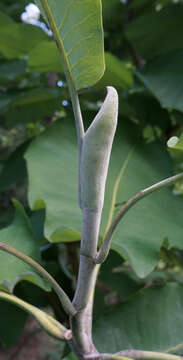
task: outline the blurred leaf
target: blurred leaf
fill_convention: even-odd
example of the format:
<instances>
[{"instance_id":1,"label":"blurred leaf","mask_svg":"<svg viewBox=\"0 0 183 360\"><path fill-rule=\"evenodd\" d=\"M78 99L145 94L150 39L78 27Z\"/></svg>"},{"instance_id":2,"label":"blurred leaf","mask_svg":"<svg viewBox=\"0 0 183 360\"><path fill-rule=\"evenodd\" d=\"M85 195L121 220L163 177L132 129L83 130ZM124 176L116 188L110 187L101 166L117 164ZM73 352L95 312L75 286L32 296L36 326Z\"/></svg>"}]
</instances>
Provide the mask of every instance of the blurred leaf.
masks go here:
<instances>
[{"instance_id":1,"label":"blurred leaf","mask_svg":"<svg viewBox=\"0 0 183 360\"><path fill-rule=\"evenodd\" d=\"M106 69L102 78L95 86L94 89L103 89L107 86L113 86L118 89L121 90L127 90L132 87L133 83L133 79L132 72L127 68L127 64L125 62L121 61L116 57L113 55L109 53L105 53L106 67Z\"/></svg>"},{"instance_id":2,"label":"blurred leaf","mask_svg":"<svg viewBox=\"0 0 183 360\"><path fill-rule=\"evenodd\" d=\"M183 4L172 4L163 8L161 11L153 11L139 17L130 22L127 27L126 31L126 35L128 39L133 45L138 53L146 59L148 59L161 54L167 53L174 50L183 48L182 37L179 35L183 33L183 24L182 20L183 14Z\"/></svg>"},{"instance_id":3,"label":"blurred leaf","mask_svg":"<svg viewBox=\"0 0 183 360\"><path fill-rule=\"evenodd\" d=\"M123 349L133 349L166 352L179 345L181 350L183 346L182 342L183 320L182 310L183 306L183 287L176 284L167 284L167 286L147 288L141 291L133 297L126 303L119 306L107 313L103 316L98 318L94 327L94 341L99 351L112 353L117 352ZM172 349L172 352L176 352L176 349Z\"/></svg>"},{"instance_id":4,"label":"blurred leaf","mask_svg":"<svg viewBox=\"0 0 183 360\"><path fill-rule=\"evenodd\" d=\"M0 231L0 241L13 247L23 252L37 261L40 262L40 244L38 240L34 235L31 228L29 221L25 213L21 204L16 201L16 210L15 217L12 224L8 227ZM49 285L36 273L32 267L20 260L14 256L0 251L0 288L5 291L12 292L15 286L19 281L24 280L29 281L47 291L51 290L50 289Z\"/></svg>"},{"instance_id":5,"label":"blurred leaf","mask_svg":"<svg viewBox=\"0 0 183 360\"><path fill-rule=\"evenodd\" d=\"M71 73L77 89L85 88L94 84L100 79L104 71L104 59L103 40L102 17L101 0L90 0L81 4L70 0L66 0L61 2L58 0L53 3L51 0L47 0L46 2L48 10L51 14L54 25L50 26L53 32L55 27L55 33L54 35L58 44L61 40L64 52L63 56L66 60L69 72ZM41 1L37 0L36 3L40 6L43 16L48 19L48 17L43 6L41 5Z\"/></svg>"},{"instance_id":6,"label":"blurred leaf","mask_svg":"<svg viewBox=\"0 0 183 360\"><path fill-rule=\"evenodd\" d=\"M27 319L27 315L23 310L19 309L13 305L5 302L4 301L0 301L0 319L1 317L0 326L0 341L2 341L3 345L7 347L11 347L12 346L16 343L22 332L24 328L26 319Z\"/></svg>"},{"instance_id":7,"label":"blurred leaf","mask_svg":"<svg viewBox=\"0 0 183 360\"><path fill-rule=\"evenodd\" d=\"M60 89L52 88L48 88L36 88L25 91L10 92L10 91L6 94L0 94L0 110L4 112L4 120L6 127L13 127L19 124L25 124L38 122L42 121L46 123L46 118L53 115L57 110L61 110L61 100L64 99L64 95L61 93Z\"/></svg>"},{"instance_id":8,"label":"blurred leaf","mask_svg":"<svg viewBox=\"0 0 183 360\"><path fill-rule=\"evenodd\" d=\"M32 50L29 56L28 63L28 71L33 72L54 72L63 73L62 65L61 64L59 55L58 50L54 41L42 41Z\"/></svg>"},{"instance_id":9,"label":"blurred leaf","mask_svg":"<svg viewBox=\"0 0 183 360\"><path fill-rule=\"evenodd\" d=\"M26 165L25 161L23 157L23 153L25 150L25 146L19 148L12 154L4 165L1 173L0 174L0 192L4 191L5 190L18 182L25 182L27 175L26 169Z\"/></svg>"},{"instance_id":10,"label":"blurred leaf","mask_svg":"<svg viewBox=\"0 0 183 360\"><path fill-rule=\"evenodd\" d=\"M10 17L6 14L1 11L0 12L0 26L7 25L13 23L13 20L10 18L12 17Z\"/></svg>"},{"instance_id":11,"label":"blurred leaf","mask_svg":"<svg viewBox=\"0 0 183 360\"><path fill-rule=\"evenodd\" d=\"M157 100L149 92L145 91L140 91L142 92L137 91L132 93L133 94L129 94L127 100L130 107L133 111L134 112L131 116L132 119L137 118L140 123L140 125L147 125L151 124L153 126L157 126L166 131L171 127L171 123L170 116L167 110L162 108ZM122 103L121 108L123 105Z\"/></svg>"},{"instance_id":12,"label":"blurred leaf","mask_svg":"<svg viewBox=\"0 0 183 360\"><path fill-rule=\"evenodd\" d=\"M29 200L32 208L46 208L45 237L52 242L80 240L81 214L77 201L77 153L74 124L68 119L63 119L61 123L57 122L43 134L33 141L25 155L27 161L29 177ZM182 209L183 205L182 198L173 196L170 189L166 188L149 196L141 201L126 215L115 234L112 244L112 248L127 259L130 264L139 276L144 277L151 272L157 263L159 249L164 238L168 237L170 246L182 247ZM106 194L101 229L101 235L105 232L106 224L110 224L114 215L119 208L118 204L126 201L141 189L165 178L171 175L171 163L168 155L160 143L145 144L138 136L138 126L124 122L119 126L113 147L106 189ZM46 164L42 159L46 159Z\"/></svg>"},{"instance_id":13,"label":"blurred leaf","mask_svg":"<svg viewBox=\"0 0 183 360\"><path fill-rule=\"evenodd\" d=\"M183 87L182 83L183 81L182 62L183 50L179 51L160 56L154 59L148 63L144 68L141 73L138 73L138 76L147 88L147 89L151 91L161 104L162 107L167 108L171 108L183 111Z\"/></svg>"},{"instance_id":14,"label":"blurred leaf","mask_svg":"<svg viewBox=\"0 0 183 360\"><path fill-rule=\"evenodd\" d=\"M141 284L134 280L128 271L128 269L124 267L123 261L120 255L113 251L111 251L110 255L101 267L99 275L99 280L110 289L110 292L115 292L120 296L123 301L127 299L127 298L138 290Z\"/></svg>"},{"instance_id":15,"label":"blurred leaf","mask_svg":"<svg viewBox=\"0 0 183 360\"><path fill-rule=\"evenodd\" d=\"M15 23L11 23L6 25L0 25L1 38L0 36L0 52L8 59L21 58L29 54L32 49L42 41L49 38L43 30L35 26Z\"/></svg>"},{"instance_id":16,"label":"blurred leaf","mask_svg":"<svg viewBox=\"0 0 183 360\"><path fill-rule=\"evenodd\" d=\"M115 23L113 20L113 19L117 20L117 18L119 15L120 13L120 18L123 8L121 2L120 2L117 0L112 0L114 1L108 0L102 0L102 8L104 25L104 30L109 27L111 27L115 25Z\"/></svg>"},{"instance_id":17,"label":"blurred leaf","mask_svg":"<svg viewBox=\"0 0 183 360\"><path fill-rule=\"evenodd\" d=\"M8 61L0 65L0 79L3 84L5 83L3 82L14 81L22 75L25 74L26 68L26 61L24 60L15 60L11 61Z\"/></svg>"}]
</instances>

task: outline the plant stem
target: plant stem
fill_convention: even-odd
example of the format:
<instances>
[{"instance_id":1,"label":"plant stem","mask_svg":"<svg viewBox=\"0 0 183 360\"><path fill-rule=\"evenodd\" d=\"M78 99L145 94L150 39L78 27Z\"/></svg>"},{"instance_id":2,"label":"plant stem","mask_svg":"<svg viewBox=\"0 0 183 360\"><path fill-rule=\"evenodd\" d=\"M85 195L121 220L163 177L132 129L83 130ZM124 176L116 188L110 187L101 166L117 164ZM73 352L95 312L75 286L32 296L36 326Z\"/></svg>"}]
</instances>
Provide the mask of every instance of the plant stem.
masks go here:
<instances>
[{"instance_id":1,"label":"plant stem","mask_svg":"<svg viewBox=\"0 0 183 360\"><path fill-rule=\"evenodd\" d=\"M0 291L0 299L2 299L14 304L15 305L32 315L38 321L41 326L48 334L57 339L62 340L70 340L72 337L72 331L66 328L56 320L43 311L32 305L24 301L13 295L8 294L2 291Z\"/></svg>"},{"instance_id":2,"label":"plant stem","mask_svg":"<svg viewBox=\"0 0 183 360\"><path fill-rule=\"evenodd\" d=\"M72 315L76 314L76 309L75 309L67 295L55 280L41 265L25 254L14 248L6 244L2 243L0 243L0 251L4 251L20 259L35 269L38 274L46 280L55 291L57 294L62 305L67 314Z\"/></svg>"},{"instance_id":3,"label":"plant stem","mask_svg":"<svg viewBox=\"0 0 183 360\"><path fill-rule=\"evenodd\" d=\"M95 260L97 264L103 263L107 257L109 252L112 239L112 238L117 227L124 216L128 211L128 210L132 207L139 201L145 197L153 192L170 185L181 179L183 179L183 172L179 174L163 180L151 186L140 191L130 199L123 205L118 213L114 218L105 236L104 237L101 247Z\"/></svg>"},{"instance_id":4,"label":"plant stem","mask_svg":"<svg viewBox=\"0 0 183 360\"><path fill-rule=\"evenodd\" d=\"M99 265L95 266L94 262L90 268L87 265L88 259L87 261L87 257L83 263L86 270L87 269L86 275L90 277L90 288L88 288L89 299L87 305L83 309L79 310L75 316L71 318L71 326L73 337L73 341L77 356L82 359L89 353L92 359L98 356L98 352L95 347L93 343L92 336L92 330L93 308L93 303L95 286L99 268ZM86 276L84 285L87 286L87 282L88 280Z\"/></svg>"},{"instance_id":5,"label":"plant stem","mask_svg":"<svg viewBox=\"0 0 183 360\"><path fill-rule=\"evenodd\" d=\"M75 346L78 347L81 355L78 357L84 357L84 355L89 354L93 356L98 353L93 344L92 339L92 323L93 301L95 286L98 273L99 269L99 265L95 265L94 259L96 256L97 250L97 246L100 223L101 215L101 211L95 211L88 209L83 209L83 224L81 245L80 256L80 262L78 279L76 291L73 302L73 306L77 309L77 314L71 318L71 325L73 336L73 341L75 341Z\"/></svg>"},{"instance_id":6,"label":"plant stem","mask_svg":"<svg viewBox=\"0 0 183 360\"><path fill-rule=\"evenodd\" d=\"M135 359L140 360L182 360L182 358L181 356L173 355L165 353L157 352L146 351L136 350L125 350L114 354L116 360L120 359L115 356L119 356L128 357ZM115 358L113 357L112 357L113 359ZM104 355L105 357L105 354ZM103 356L102 357L103 359Z\"/></svg>"}]
</instances>

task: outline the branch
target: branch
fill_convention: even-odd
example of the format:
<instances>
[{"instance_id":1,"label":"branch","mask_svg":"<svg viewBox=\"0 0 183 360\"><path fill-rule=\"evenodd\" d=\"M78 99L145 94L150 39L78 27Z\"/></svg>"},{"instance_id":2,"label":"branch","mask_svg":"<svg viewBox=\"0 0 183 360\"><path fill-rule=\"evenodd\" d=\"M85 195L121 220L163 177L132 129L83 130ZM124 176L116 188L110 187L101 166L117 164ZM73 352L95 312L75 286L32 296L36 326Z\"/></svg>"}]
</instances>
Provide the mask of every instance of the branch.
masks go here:
<instances>
[{"instance_id":1,"label":"branch","mask_svg":"<svg viewBox=\"0 0 183 360\"><path fill-rule=\"evenodd\" d=\"M67 314L72 315L72 316L76 314L76 310L72 304L70 300L66 294L56 281L54 279L41 265L25 254L6 244L2 243L0 243L0 251L4 251L15 256L35 269L39 274L41 276L46 280L55 291L56 292L63 307Z\"/></svg>"},{"instance_id":2,"label":"branch","mask_svg":"<svg viewBox=\"0 0 183 360\"><path fill-rule=\"evenodd\" d=\"M97 264L103 263L107 257L110 249L112 238L117 227L124 216L128 211L130 208L134 206L137 202L153 192L158 190L164 187L171 185L177 181L181 179L183 179L183 172L179 174L163 180L149 187L142 190L135 195L130 199L123 205L118 213L114 218L107 232L104 237L101 247L95 260Z\"/></svg>"}]
</instances>

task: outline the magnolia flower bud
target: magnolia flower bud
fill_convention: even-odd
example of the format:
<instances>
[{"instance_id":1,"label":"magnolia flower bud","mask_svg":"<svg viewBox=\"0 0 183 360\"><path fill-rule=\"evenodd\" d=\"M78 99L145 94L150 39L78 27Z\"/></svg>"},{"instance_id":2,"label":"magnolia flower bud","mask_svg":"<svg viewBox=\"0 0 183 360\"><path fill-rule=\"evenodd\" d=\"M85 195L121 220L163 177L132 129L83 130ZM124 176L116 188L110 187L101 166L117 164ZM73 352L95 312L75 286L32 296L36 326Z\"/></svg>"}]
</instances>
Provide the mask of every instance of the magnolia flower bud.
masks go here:
<instances>
[{"instance_id":1,"label":"magnolia flower bud","mask_svg":"<svg viewBox=\"0 0 183 360\"><path fill-rule=\"evenodd\" d=\"M107 87L107 96L101 108L90 126L84 136L82 148L80 168L80 205L82 209L86 208L94 210L101 210L103 206L105 187L111 151L112 145L117 124L118 108L118 95L116 90L112 87Z\"/></svg>"}]
</instances>

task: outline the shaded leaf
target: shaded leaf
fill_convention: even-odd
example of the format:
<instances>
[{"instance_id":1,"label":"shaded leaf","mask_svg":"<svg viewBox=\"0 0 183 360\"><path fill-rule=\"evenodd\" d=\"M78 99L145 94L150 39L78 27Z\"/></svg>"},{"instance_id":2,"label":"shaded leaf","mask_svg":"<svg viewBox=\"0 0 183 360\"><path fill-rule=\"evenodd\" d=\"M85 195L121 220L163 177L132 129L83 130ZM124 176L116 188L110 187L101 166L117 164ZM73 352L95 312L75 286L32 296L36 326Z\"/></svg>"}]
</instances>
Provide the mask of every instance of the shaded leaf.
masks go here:
<instances>
[{"instance_id":1,"label":"shaded leaf","mask_svg":"<svg viewBox=\"0 0 183 360\"><path fill-rule=\"evenodd\" d=\"M9 187L19 182L25 182L27 175L26 166L25 161L23 157L23 154L25 150L25 146L21 146L23 147L18 148L8 159L5 163L2 170L0 174L0 192L4 191L5 190Z\"/></svg>"},{"instance_id":2,"label":"shaded leaf","mask_svg":"<svg viewBox=\"0 0 183 360\"><path fill-rule=\"evenodd\" d=\"M13 305L5 302L1 300L0 303L0 319L1 317L0 326L0 340L3 344L4 346L9 347L10 347L16 343L20 336L24 328L26 319L27 319L27 315L23 310L19 309L18 309Z\"/></svg>"},{"instance_id":3,"label":"shaded leaf","mask_svg":"<svg viewBox=\"0 0 183 360\"><path fill-rule=\"evenodd\" d=\"M15 23L11 23L7 25L0 26L1 37L0 38L0 52L8 59L20 58L28 54L40 41L47 40L47 35L39 28L35 26Z\"/></svg>"},{"instance_id":4,"label":"shaded leaf","mask_svg":"<svg viewBox=\"0 0 183 360\"><path fill-rule=\"evenodd\" d=\"M182 15L183 17L183 6L180 2L180 4L171 4L167 6L160 11L155 11L149 12L139 17L135 18L135 21L130 22L126 30L126 35L129 40L133 45L139 54L146 59L148 59L161 54L164 54L177 49L181 49L183 47L181 35L183 31ZM152 29L152 24L156 24L153 27L153 32Z\"/></svg>"},{"instance_id":5,"label":"shaded leaf","mask_svg":"<svg viewBox=\"0 0 183 360\"><path fill-rule=\"evenodd\" d=\"M106 67L106 69L102 78L95 86L95 89L103 89L107 86L113 86L118 89L122 90L126 90L133 86L133 80L132 71L129 70L126 63L121 61L116 57L113 55L109 53L105 53Z\"/></svg>"},{"instance_id":6,"label":"shaded leaf","mask_svg":"<svg viewBox=\"0 0 183 360\"><path fill-rule=\"evenodd\" d=\"M183 88L182 83L183 79L182 66L182 62L183 50L179 50L181 51L174 52L164 55L158 57L149 62L144 68L142 72L138 73L138 77L142 80L147 89L151 91L161 104L162 107L175 109L183 111Z\"/></svg>"},{"instance_id":7,"label":"shaded leaf","mask_svg":"<svg viewBox=\"0 0 183 360\"><path fill-rule=\"evenodd\" d=\"M24 60L15 60L7 62L6 62L0 65L0 78L1 82L6 83L17 80L20 76L24 74L26 70L26 61Z\"/></svg>"},{"instance_id":8,"label":"shaded leaf","mask_svg":"<svg viewBox=\"0 0 183 360\"><path fill-rule=\"evenodd\" d=\"M33 233L28 219L21 205L16 202L16 208L15 217L12 224L8 227L0 231L0 241L8 245L12 246L31 257L35 260L39 262L41 261L40 256L40 245L39 240L35 238ZM9 292L12 292L15 286L19 281L24 280L29 281L35 284L43 289L48 291L50 288L48 284L27 264L18 259L12 255L0 251L0 288Z\"/></svg>"},{"instance_id":9,"label":"shaded leaf","mask_svg":"<svg viewBox=\"0 0 183 360\"><path fill-rule=\"evenodd\" d=\"M180 352L183 347L182 339L183 323L182 309L183 305L183 287L173 283L160 287L146 288L131 298L128 302L117 307L98 319L94 327L94 340L95 344L100 351L112 353L122 350L129 349L134 349L165 352L172 350L172 352L176 352L175 347L180 347Z\"/></svg>"},{"instance_id":10,"label":"shaded leaf","mask_svg":"<svg viewBox=\"0 0 183 360\"><path fill-rule=\"evenodd\" d=\"M62 72L63 74L62 64L61 66L58 50L54 41L43 41L37 45L31 52L29 56L28 63L28 70L31 72Z\"/></svg>"}]
</instances>

